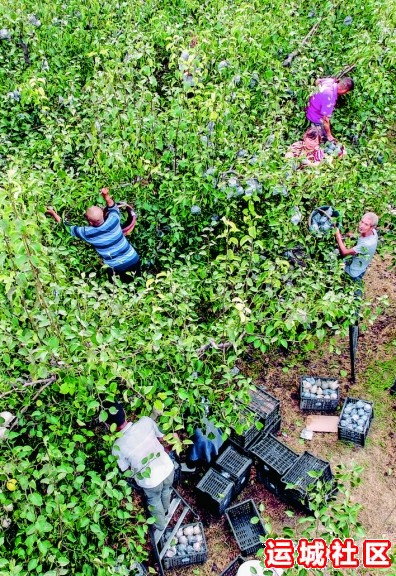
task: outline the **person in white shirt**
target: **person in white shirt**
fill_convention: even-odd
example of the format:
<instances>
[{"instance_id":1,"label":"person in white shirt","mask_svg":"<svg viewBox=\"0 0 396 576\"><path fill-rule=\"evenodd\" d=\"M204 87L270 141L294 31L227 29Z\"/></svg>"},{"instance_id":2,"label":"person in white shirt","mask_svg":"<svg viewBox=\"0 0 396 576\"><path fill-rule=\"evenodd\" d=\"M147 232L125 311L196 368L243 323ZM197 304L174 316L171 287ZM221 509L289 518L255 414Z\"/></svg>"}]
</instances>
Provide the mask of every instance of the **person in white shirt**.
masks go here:
<instances>
[{"instance_id":1,"label":"person in white shirt","mask_svg":"<svg viewBox=\"0 0 396 576\"><path fill-rule=\"evenodd\" d=\"M335 238L342 257L353 257L346 260L345 271L354 281L362 280L370 263L374 256L377 248L378 238L376 227L378 224L378 216L372 212L367 212L362 218L359 224L359 231L360 235L356 245L352 248L347 248L344 243L340 232L337 227L335 233Z\"/></svg>"},{"instance_id":2,"label":"person in white shirt","mask_svg":"<svg viewBox=\"0 0 396 576\"><path fill-rule=\"evenodd\" d=\"M128 422L122 405L117 402L113 405L118 412L111 414L107 408L109 414L106 424L110 425L114 422L117 426L117 432L121 432L121 436L114 443L112 453L118 460L118 465L121 471L131 470L136 482L144 491L150 511L155 518L154 528L163 531L166 525L166 518L171 498L171 492L174 476L174 464L159 440L164 436L160 431L156 423L150 418L145 416L134 422Z\"/></svg>"}]
</instances>

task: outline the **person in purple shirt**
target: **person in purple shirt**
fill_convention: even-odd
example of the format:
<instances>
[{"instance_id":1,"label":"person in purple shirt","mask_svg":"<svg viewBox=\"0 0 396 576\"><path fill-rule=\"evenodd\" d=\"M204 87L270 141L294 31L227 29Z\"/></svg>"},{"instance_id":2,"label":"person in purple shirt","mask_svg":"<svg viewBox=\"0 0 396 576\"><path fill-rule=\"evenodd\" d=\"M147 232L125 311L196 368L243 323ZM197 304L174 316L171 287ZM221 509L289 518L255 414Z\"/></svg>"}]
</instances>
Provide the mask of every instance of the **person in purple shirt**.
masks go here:
<instances>
[{"instance_id":1,"label":"person in purple shirt","mask_svg":"<svg viewBox=\"0 0 396 576\"><path fill-rule=\"evenodd\" d=\"M331 132L330 123L330 117L332 116L337 100L338 96L348 93L354 88L354 83L351 77L346 77L339 80L332 78L325 78L317 81L318 91L310 96L309 103L306 109L306 116L313 126L321 126L323 138L333 142L335 139Z\"/></svg>"}]
</instances>

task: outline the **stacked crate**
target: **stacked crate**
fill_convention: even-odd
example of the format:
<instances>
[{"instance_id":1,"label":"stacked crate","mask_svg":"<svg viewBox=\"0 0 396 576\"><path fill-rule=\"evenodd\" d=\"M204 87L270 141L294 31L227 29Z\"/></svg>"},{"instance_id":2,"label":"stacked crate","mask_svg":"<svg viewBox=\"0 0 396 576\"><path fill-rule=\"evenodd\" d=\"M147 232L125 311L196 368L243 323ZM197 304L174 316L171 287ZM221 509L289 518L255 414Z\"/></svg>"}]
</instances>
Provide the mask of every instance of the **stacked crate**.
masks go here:
<instances>
[{"instance_id":1,"label":"stacked crate","mask_svg":"<svg viewBox=\"0 0 396 576\"><path fill-rule=\"evenodd\" d=\"M233 499L235 487L234 483L231 479L224 476L218 471L212 468L210 468L196 486L197 493L197 497L201 505L213 514L219 516L223 514Z\"/></svg>"},{"instance_id":2,"label":"stacked crate","mask_svg":"<svg viewBox=\"0 0 396 576\"><path fill-rule=\"evenodd\" d=\"M234 491L234 498L243 490L249 479L252 464L252 460L241 453L233 446L229 446L217 459L214 466L222 475L231 479L234 483L235 488Z\"/></svg>"},{"instance_id":3,"label":"stacked crate","mask_svg":"<svg viewBox=\"0 0 396 576\"><path fill-rule=\"evenodd\" d=\"M286 488L284 494L285 499L292 505L301 508L305 511L311 511L310 503L311 499L315 496L316 488L319 481L323 483L326 492L325 496L328 498L335 493L334 481L329 462L320 459L306 451L295 462L281 479L285 486L290 484L290 488ZM317 473L318 477L312 477L311 472Z\"/></svg>"},{"instance_id":4,"label":"stacked crate","mask_svg":"<svg viewBox=\"0 0 396 576\"><path fill-rule=\"evenodd\" d=\"M250 401L248 406L244 407L241 404L240 421L241 424L245 422L249 416L253 423L244 433L238 434L235 430L231 430L230 441L235 445L247 453L249 452L251 446L256 442L258 437L263 437L268 434L276 434L280 429L281 422L280 407L280 401L266 391L261 387L257 387L255 390L250 392Z\"/></svg>"},{"instance_id":5,"label":"stacked crate","mask_svg":"<svg viewBox=\"0 0 396 576\"><path fill-rule=\"evenodd\" d=\"M222 515L231 502L241 491L247 483L249 478L252 464L252 460L236 450L233 446L229 446L217 459L213 467L208 470L196 487L199 499L202 505L215 515Z\"/></svg>"},{"instance_id":6,"label":"stacked crate","mask_svg":"<svg viewBox=\"0 0 396 576\"><path fill-rule=\"evenodd\" d=\"M286 473L295 463L300 456L272 435L267 435L260 439L251 448L251 453L255 460L257 476L258 481L263 484L270 491L279 497L283 498L285 491L285 484L281 479Z\"/></svg>"}]
</instances>

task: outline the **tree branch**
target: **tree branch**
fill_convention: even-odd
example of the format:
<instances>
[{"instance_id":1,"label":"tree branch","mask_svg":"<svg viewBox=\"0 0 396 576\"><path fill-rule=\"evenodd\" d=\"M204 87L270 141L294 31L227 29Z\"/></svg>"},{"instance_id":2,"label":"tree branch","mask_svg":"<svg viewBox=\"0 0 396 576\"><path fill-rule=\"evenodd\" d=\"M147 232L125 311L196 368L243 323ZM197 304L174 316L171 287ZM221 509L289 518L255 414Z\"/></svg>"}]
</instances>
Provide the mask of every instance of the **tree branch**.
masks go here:
<instances>
[{"instance_id":1,"label":"tree branch","mask_svg":"<svg viewBox=\"0 0 396 576\"><path fill-rule=\"evenodd\" d=\"M57 379L56 375L52 375L52 376L46 379L40 379L35 381L29 382L24 383L21 388L15 388L11 390L7 391L0 395L0 399L7 396L12 393L15 392L21 391L25 388L39 384L43 384L48 385L52 383Z\"/></svg>"},{"instance_id":2,"label":"tree branch","mask_svg":"<svg viewBox=\"0 0 396 576\"><path fill-rule=\"evenodd\" d=\"M300 44L299 48L288 55L286 59L283 62L283 66L287 67L290 66L295 57L299 54L304 46L308 41L316 32L318 28L321 21L320 19L318 22L316 22L308 33L303 39Z\"/></svg>"},{"instance_id":3,"label":"tree branch","mask_svg":"<svg viewBox=\"0 0 396 576\"><path fill-rule=\"evenodd\" d=\"M231 342L227 342L218 344L213 340L209 340L211 341L209 343L202 346L196 350L196 354L200 357L210 348L213 348L217 350L225 350L229 348L233 345Z\"/></svg>"},{"instance_id":4,"label":"tree branch","mask_svg":"<svg viewBox=\"0 0 396 576\"><path fill-rule=\"evenodd\" d=\"M341 72L337 74L336 78L339 79L340 79L355 68L356 68L356 64L352 64L354 65L349 65L344 68Z\"/></svg>"},{"instance_id":5,"label":"tree branch","mask_svg":"<svg viewBox=\"0 0 396 576\"><path fill-rule=\"evenodd\" d=\"M24 57L25 62L29 67L31 64L31 62L29 53L29 49L28 44L23 41L21 37L17 44L22 49Z\"/></svg>"}]
</instances>

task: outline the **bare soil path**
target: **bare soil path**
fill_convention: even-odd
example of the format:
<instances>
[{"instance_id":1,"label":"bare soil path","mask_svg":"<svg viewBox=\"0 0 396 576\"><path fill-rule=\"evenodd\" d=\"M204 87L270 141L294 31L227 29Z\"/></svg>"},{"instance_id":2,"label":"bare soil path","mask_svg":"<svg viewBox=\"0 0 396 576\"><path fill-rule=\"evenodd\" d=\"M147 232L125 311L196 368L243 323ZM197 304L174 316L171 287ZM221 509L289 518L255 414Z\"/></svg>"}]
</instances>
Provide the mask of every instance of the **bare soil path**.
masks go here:
<instances>
[{"instance_id":1,"label":"bare soil path","mask_svg":"<svg viewBox=\"0 0 396 576\"><path fill-rule=\"evenodd\" d=\"M293 357L272 357L266 360L262 358L242 368L251 374L257 384L265 385L269 391L281 400L282 424L280 439L299 453L307 450L320 457L330 461L333 468L340 463L350 467L353 462L364 467L361 485L353 491L353 499L363 505L359 518L369 538L387 538L396 543L396 396L389 395L389 388L396 377L396 269L390 269L390 259L383 260L377 255L366 276L365 299L369 301L372 318L361 331L358 343L356 383L352 384L349 379L350 373L349 346L348 338L338 338L339 354L329 352L328 345L320 346L308 357L291 368ZM338 378L341 386L341 407L345 396L359 397L373 401L375 416L365 448L338 441L336 434L315 433L312 441L308 442L299 438L307 415L299 410L298 386L301 375L329 376ZM204 565L187 567L174 573L189 576L218 574L240 553L224 517L215 519L195 504L194 488L200 476L189 475L183 482L181 490L190 503L196 507L204 521L209 553L208 561ZM237 501L253 498L256 504L265 503L264 517L269 517L276 532L295 521L286 516L287 507L257 482L254 467L249 483ZM384 295L388 302L385 306Z\"/></svg>"}]
</instances>

